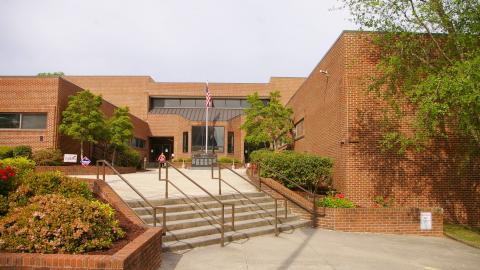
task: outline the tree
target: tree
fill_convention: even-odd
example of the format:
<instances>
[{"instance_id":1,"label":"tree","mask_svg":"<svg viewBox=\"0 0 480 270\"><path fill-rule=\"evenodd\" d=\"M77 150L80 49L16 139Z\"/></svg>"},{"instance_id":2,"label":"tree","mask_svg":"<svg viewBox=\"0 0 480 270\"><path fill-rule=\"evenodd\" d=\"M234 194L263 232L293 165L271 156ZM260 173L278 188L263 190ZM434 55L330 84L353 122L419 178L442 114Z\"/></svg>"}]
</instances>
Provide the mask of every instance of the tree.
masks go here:
<instances>
[{"instance_id":1,"label":"tree","mask_svg":"<svg viewBox=\"0 0 480 270\"><path fill-rule=\"evenodd\" d=\"M292 118L293 112L291 108L288 108L282 105L280 101L280 94L277 90L276 92L271 92L269 96L269 102L265 104L259 97L257 92L247 97L248 102L250 106L245 109L246 119L241 128L247 132L245 140L249 143L257 144L268 143L270 144L270 148L277 150L281 141L287 143L291 141L289 134L293 127Z\"/></svg>"},{"instance_id":2,"label":"tree","mask_svg":"<svg viewBox=\"0 0 480 270\"><path fill-rule=\"evenodd\" d=\"M37 76L42 77L61 77L65 75L63 72L44 72L42 73L38 73Z\"/></svg>"},{"instance_id":3,"label":"tree","mask_svg":"<svg viewBox=\"0 0 480 270\"><path fill-rule=\"evenodd\" d=\"M477 152L480 147L480 1L474 0L342 0L350 10L355 22L363 29L379 31L372 40L380 50L380 60L378 67L381 74L373 77L369 89L390 104L391 108L386 115L387 123L382 144L388 148L395 148L401 152L413 147L420 151L430 139L442 137L447 139L453 136L466 138ZM395 124L406 116L413 116L413 133L406 133L395 129Z\"/></svg>"},{"instance_id":4,"label":"tree","mask_svg":"<svg viewBox=\"0 0 480 270\"><path fill-rule=\"evenodd\" d=\"M88 90L80 91L76 95L70 96L67 108L62 113L63 118L59 128L60 128L60 132L75 139L80 141L81 158L84 154L83 147L84 142L97 143L98 139L101 138L105 128L105 123L104 116L100 109L102 102L102 98L93 94Z\"/></svg>"},{"instance_id":5,"label":"tree","mask_svg":"<svg viewBox=\"0 0 480 270\"><path fill-rule=\"evenodd\" d=\"M107 125L109 136L109 143L113 146L112 161L112 165L114 165L117 148L126 144L133 138L133 125L130 119L128 107L120 107L115 110L113 115L108 121Z\"/></svg>"}]
</instances>

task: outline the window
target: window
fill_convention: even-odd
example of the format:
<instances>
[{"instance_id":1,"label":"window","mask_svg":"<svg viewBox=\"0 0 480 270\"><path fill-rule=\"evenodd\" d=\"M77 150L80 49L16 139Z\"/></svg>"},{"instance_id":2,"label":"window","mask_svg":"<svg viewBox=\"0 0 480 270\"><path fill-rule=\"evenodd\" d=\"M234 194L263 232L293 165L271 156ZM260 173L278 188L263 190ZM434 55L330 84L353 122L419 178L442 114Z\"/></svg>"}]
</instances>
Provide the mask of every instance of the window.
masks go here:
<instances>
[{"instance_id":1,"label":"window","mask_svg":"<svg viewBox=\"0 0 480 270\"><path fill-rule=\"evenodd\" d=\"M195 99L182 99L180 100L181 104L181 107L185 107L190 108L195 107Z\"/></svg>"},{"instance_id":2,"label":"window","mask_svg":"<svg viewBox=\"0 0 480 270\"><path fill-rule=\"evenodd\" d=\"M180 99L165 99L164 107L170 107L168 108L176 107L174 108L179 107L180 107Z\"/></svg>"},{"instance_id":3,"label":"window","mask_svg":"<svg viewBox=\"0 0 480 270\"><path fill-rule=\"evenodd\" d=\"M145 148L145 145L146 141L142 139L134 137L131 141L131 145L134 147L141 148Z\"/></svg>"},{"instance_id":4,"label":"window","mask_svg":"<svg viewBox=\"0 0 480 270\"><path fill-rule=\"evenodd\" d=\"M188 153L188 132L183 132L183 153Z\"/></svg>"},{"instance_id":5,"label":"window","mask_svg":"<svg viewBox=\"0 0 480 270\"><path fill-rule=\"evenodd\" d=\"M241 101L238 99L228 99L226 100L225 101L225 107L228 108L241 108Z\"/></svg>"},{"instance_id":6,"label":"window","mask_svg":"<svg viewBox=\"0 0 480 270\"><path fill-rule=\"evenodd\" d=\"M227 143L227 152L230 153L234 153L234 132L228 132Z\"/></svg>"},{"instance_id":7,"label":"window","mask_svg":"<svg viewBox=\"0 0 480 270\"><path fill-rule=\"evenodd\" d=\"M299 139L303 137L304 135L304 119L302 119L296 124L295 125L295 139Z\"/></svg>"},{"instance_id":8,"label":"window","mask_svg":"<svg viewBox=\"0 0 480 270\"><path fill-rule=\"evenodd\" d=\"M0 128L7 129L46 129L47 123L47 113L0 113Z\"/></svg>"},{"instance_id":9,"label":"window","mask_svg":"<svg viewBox=\"0 0 480 270\"><path fill-rule=\"evenodd\" d=\"M212 147L215 152L224 152L224 127L212 127L210 126L208 131L208 138L209 136L208 145L208 150L212 150ZM205 150L205 126L192 126L192 142L191 151L200 151Z\"/></svg>"}]
</instances>

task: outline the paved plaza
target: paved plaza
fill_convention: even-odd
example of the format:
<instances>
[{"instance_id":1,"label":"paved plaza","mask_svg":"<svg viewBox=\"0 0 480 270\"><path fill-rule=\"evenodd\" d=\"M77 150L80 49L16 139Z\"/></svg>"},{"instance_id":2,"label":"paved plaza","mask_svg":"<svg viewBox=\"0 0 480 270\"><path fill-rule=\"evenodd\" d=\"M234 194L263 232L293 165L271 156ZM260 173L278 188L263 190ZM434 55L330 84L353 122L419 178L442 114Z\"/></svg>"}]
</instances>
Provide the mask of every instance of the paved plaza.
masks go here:
<instances>
[{"instance_id":1,"label":"paved plaza","mask_svg":"<svg viewBox=\"0 0 480 270\"><path fill-rule=\"evenodd\" d=\"M152 200L165 198L165 181L158 181L158 169L153 169L147 171L121 175L127 180L148 199ZM211 169L180 169L179 170L190 177L207 190L214 195L218 195L218 180L211 178ZM207 196L207 194L188 180L175 169L170 167L168 171L169 181L177 186L188 195L195 196ZM106 175L106 182L125 200L136 200L140 199L136 193L116 175ZM223 179L240 191L245 193L257 191L254 186L244 180L227 169L222 169L222 179ZM169 187L169 198L185 197L171 185ZM226 194L237 193L232 189L222 182L222 194ZM82 175L74 177L94 179L97 175ZM245 169L235 169L240 174L245 176ZM162 169L162 178L165 177L165 169ZM218 171L215 171L215 176L218 176Z\"/></svg>"},{"instance_id":2,"label":"paved plaza","mask_svg":"<svg viewBox=\"0 0 480 270\"><path fill-rule=\"evenodd\" d=\"M431 270L464 269L478 270L480 266L480 249L473 248L447 238L374 234L366 233L348 233L318 229L304 228L291 232L281 233L279 237L270 235L229 243L223 249L218 245L193 249L177 253L164 253L161 269L166 270L174 269L179 270L223 269L242 270L292 269L305 270L313 269L320 270L384 269L395 270L416 269Z\"/></svg>"}]
</instances>

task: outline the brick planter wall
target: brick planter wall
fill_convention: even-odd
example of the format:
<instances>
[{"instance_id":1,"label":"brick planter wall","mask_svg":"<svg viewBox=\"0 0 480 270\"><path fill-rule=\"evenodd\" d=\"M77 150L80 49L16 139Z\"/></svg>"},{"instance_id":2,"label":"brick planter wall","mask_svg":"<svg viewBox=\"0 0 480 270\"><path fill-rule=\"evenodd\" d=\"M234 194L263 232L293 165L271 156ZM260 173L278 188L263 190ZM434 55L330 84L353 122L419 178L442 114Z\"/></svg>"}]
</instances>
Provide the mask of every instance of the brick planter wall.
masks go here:
<instances>
[{"instance_id":1,"label":"brick planter wall","mask_svg":"<svg viewBox=\"0 0 480 270\"><path fill-rule=\"evenodd\" d=\"M96 166L90 166L84 167L80 165L72 165L68 166L36 166L35 170L36 172L55 171L59 171L64 173L67 175L96 175L97 170ZM123 174L136 172L136 167L114 167L119 173ZM105 166L105 173L109 175L113 175L113 171L109 168ZM100 168L100 172L102 175L102 168Z\"/></svg>"},{"instance_id":2,"label":"brick planter wall","mask_svg":"<svg viewBox=\"0 0 480 270\"><path fill-rule=\"evenodd\" d=\"M353 208L349 209L321 208L317 208L317 220L316 225L320 228L350 232L363 232L418 235L431 236L443 236L443 209L439 208L424 208L403 207L399 208ZM282 184L270 178L262 178L262 190L272 191L286 198L300 208L311 211L313 210L312 204L312 200L308 200L297 193L287 188ZM420 230L420 212L432 212L432 230ZM252 177L252 170L248 170L248 174L252 180L258 183L256 177ZM311 219L311 213L302 217Z\"/></svg>"},{"instance_id":3,"label":"brick planter wall","mask_svg":"<svg viewBox=\"0 0 480 270\"><path fill-rule=\"evenodd\" d=\"M95 194L109 202L115 209L123 214L135 224L146 227L146 231L125 246L113 255L84 255L62 254L32 254L10 253L0 253L0 269L70 269L81 270L94 269L98 270L102 269L115 270L143 270L158 269L161 263L162 235L163 229L159 227L147 227L135 214L117 195L108 185L102 181L94 180L87 180Z\"/></svg>"}]
</instances>

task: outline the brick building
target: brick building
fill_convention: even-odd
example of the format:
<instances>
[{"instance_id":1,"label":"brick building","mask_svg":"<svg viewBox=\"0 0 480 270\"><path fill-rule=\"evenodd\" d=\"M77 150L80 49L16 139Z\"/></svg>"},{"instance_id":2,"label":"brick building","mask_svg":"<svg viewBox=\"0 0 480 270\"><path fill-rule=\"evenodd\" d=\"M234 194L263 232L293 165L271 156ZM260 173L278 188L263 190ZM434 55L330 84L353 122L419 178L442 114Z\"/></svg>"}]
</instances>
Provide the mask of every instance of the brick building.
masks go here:
<instances>
[{"instance_id":1,"label":"brick building","mask_svg":"<svg viewBox=\"0 0 480 270\"><path fill-rule=\"evenodd\" d=\"M210 83L209 88L213 97L214 106L211 110L209 123L211 136L209 143L219 156L228 156L243 160L245 151L249 150L244 142L245 133L239 128L243 120L242 112L247 95L257 91L265 100L271 91L280 91L284 103L293 108L296 131L294 150L331 157L334 161L334 187L345 194L360 206L372 206L374 195L392 196L399 205L414 206L442 206L445 210L445 216L457 221L479 225L480 219L480 170L477 161L463 162L457 150L465 145L460 141L434 141L424 153L409 152L402 156L389 152L382 152L377 143L381 137L380 126L384 104L368 94L365 79L376 72L378 57L368 38L368 33L344 31L307 78L284 78L272 77L268 83ZM0 91L4 98L0 100L0 117L7 115L19 123L12 128L0 129L0 145L31 144L34 149L56 147L67 153L75 151L76 143L58 134L58 124L68 96L82 89L89 89L96 94L101 94L104 100L102 108L108 116L116 106L129 106L135 126L135 139L133 143L142 155L153 161L162 150L169 156L174 152L176 157L191 157L193 152L203 150L205 139L204 83L178 83L156 82L149 76L66 76L62 78L14 77L0 77ZM29 121L44 121L40 126L29 128ZM408 124L404 122L401 128L408 128Z\"/></svg>"}]
</instances>

